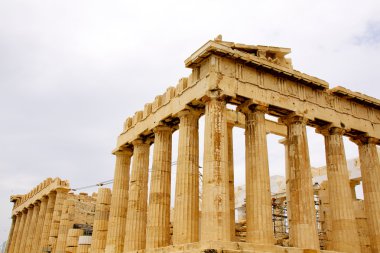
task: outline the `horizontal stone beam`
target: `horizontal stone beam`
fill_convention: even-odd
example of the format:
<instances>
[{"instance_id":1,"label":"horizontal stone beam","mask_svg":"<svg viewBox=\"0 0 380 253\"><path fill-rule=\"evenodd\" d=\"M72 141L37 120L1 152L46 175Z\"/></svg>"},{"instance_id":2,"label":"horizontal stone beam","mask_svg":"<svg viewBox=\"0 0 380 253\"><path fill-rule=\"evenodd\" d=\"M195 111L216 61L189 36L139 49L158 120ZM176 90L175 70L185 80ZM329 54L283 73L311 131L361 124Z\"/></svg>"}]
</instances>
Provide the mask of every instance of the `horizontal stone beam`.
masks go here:
<instances>
[{"instance_id":1,"label":"horizontal stone beam","mask_svg":"<svg viewBox=\"0 0 380 253\"><path fill-rule=\"evenodd\" d=\"M19 204L16 202L17 206L16 204L14 208L12 211L12 215L15 215L36 202L36 201L40 200L44 197L42 196L47 196L50 192L55 191L58 189L66 189L70 190L69 185L69 183L58 178L55 178L51 183L44 188L42 189L34 195L31 196Z\"/></svg>"}]
</instances>

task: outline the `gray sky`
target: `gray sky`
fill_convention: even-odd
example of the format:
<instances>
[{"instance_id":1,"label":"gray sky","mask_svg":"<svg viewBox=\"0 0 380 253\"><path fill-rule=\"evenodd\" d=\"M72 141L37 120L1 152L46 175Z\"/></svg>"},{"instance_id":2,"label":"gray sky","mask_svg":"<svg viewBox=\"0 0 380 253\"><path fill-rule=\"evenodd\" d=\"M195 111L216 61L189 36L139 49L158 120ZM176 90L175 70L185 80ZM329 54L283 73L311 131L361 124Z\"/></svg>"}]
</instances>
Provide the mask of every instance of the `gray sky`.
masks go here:
<instances>
[{"instance_id":1,"label":"gray sky","mask_svg":"<svg viewBox=\"0 0 380 253\"><path fill-rule=\"evenodd\" d=\"M290 47L293 51L290 56L296 69L328 81L331 88L338 85L379 98L380 20L380 2L376 0L355 1L351 0L333 0L305 1L298 0L234 1L199 0L187 1L82 1L34 1L0 0L0 208L0 242L6 240L10 224L11 204L8 197L12 194L23 194L48 177L59 177L70 180L72 188L92 184L113 178L114 157L110 154L126 117L143 108L144 103L153 101L155 96L164 92L169 85L174 86L180 78L191 73L184 66L183 61L208 40L222 33L224 40L244 43ZM283 148L277 143L278 137L268 136L271 174L283 174ZM309 135L312 165L319 166L325 164L323 139L310 128ZM234 130L235 146L236 182L241 185L244 181L243 169L244 150L241 150L244 136L242 130ZM346 150L348 159L357 156L356 146L347 142Z\"/></svg>"}]
</instances>

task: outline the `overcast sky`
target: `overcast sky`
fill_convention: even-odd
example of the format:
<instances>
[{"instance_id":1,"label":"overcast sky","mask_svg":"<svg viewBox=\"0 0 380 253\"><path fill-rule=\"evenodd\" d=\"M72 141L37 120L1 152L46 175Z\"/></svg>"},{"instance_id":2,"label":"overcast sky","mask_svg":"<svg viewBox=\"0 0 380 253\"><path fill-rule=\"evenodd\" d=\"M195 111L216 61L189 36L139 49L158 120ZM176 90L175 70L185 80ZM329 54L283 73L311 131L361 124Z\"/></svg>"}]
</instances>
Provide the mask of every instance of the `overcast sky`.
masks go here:
<instances>
[{"instance_id":1,"label":"overcast sky","mask_svg":"<svg viewBox=\"0 0 380 253\"><path fill-rule=\"evenodd\" d=\"M48 177L59 177L70 180L72 188L89 185L113 178L114 157L110 153L122 128L124 120L171 86L175 86L178 80L191 72L184 67L184 60L207 41L222 33L224 40L248 44L272 45L292 48L291 58L296 69L328 81L331 88L338 85L379 98L380 62L380 2L376 0L339 0L303 1L299 0L233 1L204 0L200 1L93 1L38 1L0 0L0 221L0 242L7 239L12 205L9 201L10 194L24 194ZM283 150L276 136L268 136L271 174L284 174ZM236 184L244 184L244 168L243 131L236 129L234 133L235 145ZM310 153L313 167L325 164L323 139L309 128ZM346 150L348 159L357 156L357 148L346 140ZM173 144L175 150L177 136L176 132ZM174 151L173 161L178 155Z\"/></svg>"}]
</instances>

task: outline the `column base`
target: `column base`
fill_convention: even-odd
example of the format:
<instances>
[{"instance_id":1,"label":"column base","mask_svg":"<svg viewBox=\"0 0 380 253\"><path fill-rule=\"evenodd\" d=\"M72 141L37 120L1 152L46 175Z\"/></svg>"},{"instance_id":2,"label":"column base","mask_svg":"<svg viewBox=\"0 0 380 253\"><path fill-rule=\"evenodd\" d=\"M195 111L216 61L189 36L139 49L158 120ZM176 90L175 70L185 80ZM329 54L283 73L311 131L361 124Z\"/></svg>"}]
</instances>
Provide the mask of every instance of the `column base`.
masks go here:
<instances>
[{"instance_id":1,"label":"column base","mask_svg":"<svg viewBox=\"0 0 380 253\"><path fill-rule=\"evenodd\" d=\"M335 251L322 250L304 249L292 247L285 247L273 245L263 245L251 243L239 242L209 241L211 242L205 242L193 243L181 245L171 245L171 246L153 249L147 249L135 251L123 252L126 253L176 253L180 252L189 253L339 253Z\"/></svg>"}]
</instances>

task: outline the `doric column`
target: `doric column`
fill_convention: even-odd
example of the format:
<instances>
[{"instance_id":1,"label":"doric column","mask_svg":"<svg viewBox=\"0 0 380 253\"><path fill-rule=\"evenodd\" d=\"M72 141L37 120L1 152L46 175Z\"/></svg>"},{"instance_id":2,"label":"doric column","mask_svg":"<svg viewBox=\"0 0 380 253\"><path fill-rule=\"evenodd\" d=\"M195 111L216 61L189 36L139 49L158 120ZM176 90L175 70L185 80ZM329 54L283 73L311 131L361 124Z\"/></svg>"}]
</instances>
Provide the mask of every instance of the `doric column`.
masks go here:
<instances>
[{"instance_id":1,"label":"doric column","mask_svg":"<svg viewBox=\"0 0 380 253\"><path fill-rule=\"evenodd\" d=\"M41 241L42 232L47 208L48 198L44 196L41 200L40 208L38 216L37 223L35 231L35 235L32 244L31 253L40 253L37 251Z\"/></svg>"},{"instance_id":2,"label":"doric column","mask_svg":"<svg viewBox=\"0 0 380 253\"><path fill-rule=\"evenodd\" d=\"M58 253L66 253L65 248L66 250L66 242L69 229L73 227L74 222L75 210L75 203L73 199L65 199L64 202L62 209L61 221L60 222L58 235L57 240L56 248L55 252Z\"/></svg>"},{"instance_id":3,"label":"doric column","mask_svg":"<svg viewBox=\"0 0 380 253\"><path fill-rule=\"evenodd\" d=\"M327 171L329 200L332 226L331 250L353 253L360 252L360 245L354 210L352 195L351 191L347 164L343 141L344 130L336 127L328 127L324 128L318 129L316 131L324 135Z\"/></svg>"},{"instance_id":4,"label":"doric column","mask_svg":"<svg viewBox=\"0 0 380 253\"><path fill-rule=\"evenodd\" d=\"M12 234L11 238L10 236L9 239L10 241L7 243L8 251L4 251L7 253L13 253L14 251L15 245L17 238L17 234L19 230L21 218L21 213L17 213L14 217L15 217L15 225Z\"/></svg>"},{"instance_id":5,"label":"doric column","mask_svg":"<svg viewBox=\"0 0 380 253\"><path fill-rule=\"evenodd\" d=\"M48 200L47 204L45 217L42 231L40 243L37 252L42 252L48 247L49 241L50 230L53 216L54 209L56 198L56 192L50 192L48 195Z\"/></svg>"},{"instance_id":6,"label":"doric column","mask_svg":"<svg viewBox=\"0 0 380 253\"><path fill-rule=\"evenodd\" d=\"M380 183L380 166L379 157L377 151L376 144L379 143L379 140L372 138L358 138L353 141L358 144L362 179L364 198L365 211L366 213L369 230L369 234L371 245L372 252L380 252Z\"/></svg>"},{"instance_id":7,"label":"doric column","mask_svg":"<svg viewBox=\"0 0 380 253\"><path fill-rule=\"evenodd\" d=\"M15 241L14 253L24 253L20 251L20 246L22 241L22 237L25 225L25 223L27 216L27 209L24 209L21 213L20 219L21 218L19 227Z\"/></svg>"},{"instance_id":8,"label":"doric column","mask_svg":"<svg viewBox=\"0 0 380 253\"><path fill-rule=\"evenodd\" d=\"M124 252L140 250L146 248L146 235L147 213L148 182L149 164L149 160L150 144L140 139L132 143L134 147L133 156L134 156L133 160L130 184L128 203L128 209L126 225L126 230L124 246Z\"/></svg>"},{"instance_id":9,"label":"doric column","mask_svg":"<svg viewBox=\"0 0 380 253\"><path fill-rule=\"evenodd\" d=\"M10 230L7 242L6 243L5 253L9 253L10 244L12 243L12 239L14 231L15 231L17 216L13 215L12 217L12 221Z\"/></svg>"},{"instance_id":10,"label":"doric column","mask_svg":"<svg viewBox=\"0 0 380 253\"><path fill-rule=\"evenodd\" d=\"M50 231L49 236L49 245L51 248L51 253L55 253L56 245L59 231L59 227L62 213L63 204L67 197L68 189L61 188L57 189L56 188L57 195L56 193L56 198L55 203Z\"/></svg>"},{"instance_id":11,"label":"doric column","mask_svg":"<svg viewBox=\"0 0 380 253\"><path fill-rule=\"evenodd\" d=\"M170 127L161 125L156 127L154 130L155 137L154 144L154 148L152 170L150 187L149 202L147 217L147 231L146 248L155 248L168 246L170 242L170 199L171 183L172 135L172 130Z\"/></svg>"},{"instance_id":12,"label":"doric column","mask_svg":"<svg viewBox=\"0 0 380 253\"><path fill-rule=\"evenodd\" d=\"M291 234L290 242L291 246L312 249L319 249L319 242L316 225L316 212L314 200L312 178L306 130L306 125L307 119L296 115L291 115L281 119L288 127L288 154L289 172L290 204L291 217L290 224Z\"/></svg>"},{"instance_id":13,"label":"doric column","mask_svg":"<svg viewBox=\"0 0 380 253\"><path fill-rule=\"evenodd\" d=\"M33 240L36 234L36 228L38 216L40 209L40 201L37 201L34 205L33 211L33 215L31 219L28 233L26 242L25 251L26 252L30 253L31 251Z\"/></svg>"},{"instance_id":14,"label":"doric column","mask_svg":"<svg viewBox=\"0 0 380 253\"><path fill-rule=\"evenodd\" d=\"M288 139L286 138L282 139L278 142L284 145L285 153L285 171L286 191L286 197L287 207L286 211L288 223L289 237L294 237L292 233L293 229L292 231L290 227L291 222L291 218L290 201L291 203L290 196L290 188L289 181L290 176L289 169L289 165L288 158L289 156Z\"/></svg>"},{"instance_id":15,"label":"doric column","mask_svg":"<svg viewBox=\"0 0 380 253\"><path fill-rule=\"evenodd\" d=\"M122 253L124 244L125 228L127 211L128 201L129 178L131 155L132 157L132 151L129 149L123 149L115 153L116 157L116 161L112 194L110 213L109 221L108 226L108 230L105 253Z\"/></svg>"},{"instance_id":16,"label":"doric column","mask_svg":"<svg viewBox=\"0 0 380 253\"><path fill-rule=\"evenodd\" d=\"M274 242L272 215L272 202L270 188L270 181L267 146L265 118L265 113L267 109L265 106L257 105L245 105L238 108L245 114L246 119L245 134L246 173L246 208L247 230L247 242L251 242L261 244L273 244Z\"/></svg>"},{"instance_id":17,"label":"doric column","mask_svg":"<svg viewBox=\"0 0 380 253\"><path fill-rule=\"evenodd\" d=\"M94 220L93 227L92 239L91 248L91 253L104 253L106 245L106 241L108 228L108 223L110 210L111 200L111 190L108 188L99 188L98 193Z\"/></svg>"},{"instance_id":18,"label":"doric column","mask_svg":"<svg viewBox=\"0 0 380 253\"><path fill-rule=\"evenodd\" d=\"M20 247L19 250L20 253L24 253L26 252L25 250L28 236L30 229L30 225L34 211L34 207L35 206L31 205L27 208L27 217L25 221L24 229L22 234Z\"/></svg>"},{"instance_id":19,"label":"doric column","mask_svg":"<svg viewBox=\"0 0 380 253\"><path fill-rule=\"evenodd\" d=\"M201 241L230 241L231 235L230 210L229 185L228 150L228 136L227 129L226 102L216 96L212 96L205 101L205 123L204 146L203 186L202 195Z\"/></svg>"},{"instance_id":20,"label":"doric column","mask_svg":"<svg viewBox=\"0 0 380 253\"><path fill-rule=\"evenodd\" d=\"M178 159L177 166L175 196L174 217L173 236L173 244L182 244L195 242L199 241L199 145L198 122L200 112L189 109L181 112L177 115L180 119L179 130Z\"/></svg>"},{"instance_id":21,"label":"doric column","mask_svg":"<svg viewBox=\"0 0 380 253\"><path fill-rule=\"evenodd\" d=\"M229 189L230 211L230 217L231 241L235 241L235 232L236 234L235 227L235 204L234 183L234 169L233 148L233 130L234 124L229 122L227 124L228 146L228 158L229 180Z\"/></svg>"}]
</instances>

